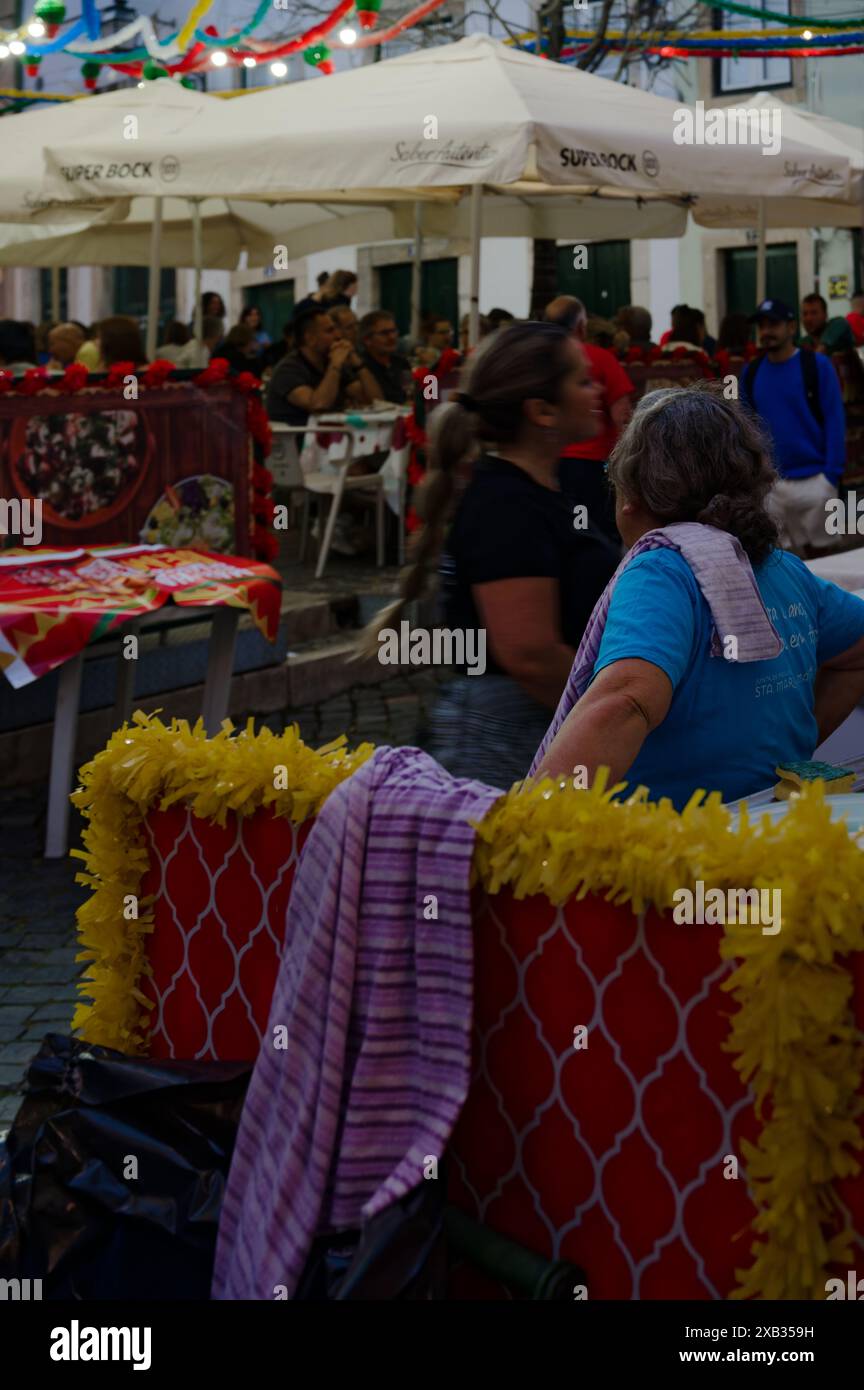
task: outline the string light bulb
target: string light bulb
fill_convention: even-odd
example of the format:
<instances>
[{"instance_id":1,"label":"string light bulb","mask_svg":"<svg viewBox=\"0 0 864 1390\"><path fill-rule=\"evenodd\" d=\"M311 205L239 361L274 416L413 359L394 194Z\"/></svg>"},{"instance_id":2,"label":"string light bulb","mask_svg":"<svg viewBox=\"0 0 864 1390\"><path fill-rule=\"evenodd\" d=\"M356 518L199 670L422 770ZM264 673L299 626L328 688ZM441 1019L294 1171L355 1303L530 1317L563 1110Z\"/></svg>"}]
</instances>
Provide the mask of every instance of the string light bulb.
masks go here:
<instances>
[{"instance_id":1,"label":"string light bulb","mask_svg":"<svg viewBox=\"0 0 864 1390\"><path fill-rule=\"evenodd\" d=\"M214 50L210 57L211 64L216 67L224 67L228 62L228 56L223 50Z\"/></svg>"},{"instance_id":2,"label":"string light bulb","mask_svg":"<svg viewBox=\"0 0 864 1390\"><path fill-rule=\"evenodd\" d=\"M357 36L356 30L351 27L345 27L339 31L339 39L342 44L346 46L351 46L356 42Z\"/></svg>"},{"instance_id":3,"label":"string light bulb","mask_svg":"<svg viewBox=\"0 0 864 1390\"><path fill-rule=\"evenodd\" d=\"M287 75L288 69L286 64L280 61L276 61L270 65L270 71L273 76L279 78L283 78Z\"/></svg>"},{"instance_id":4,"label":"string light bulb","mask_svg":"<svg viewBox=\"0 0 864 1390\"><path fill-rule=\"evenodd\" d=\"M3 43L0 43L0 60L3 60L9 57L10 51L7 45Z\"/></svg>"},{"instance_id":5,"label":"string light bulb","mask_svg":"<svg viewBox=\"0 0 864 1390\"><path fill-rule=\"evenodd\" d=\"M26 51L26 44L20 40L16 39L9 42L8 48L11 55L16 57L24 55Z\"/></svg>"},{"instance_id":6,"label":"string light bulb","mask_svg":"<svg viewBox=\"0 0 864 1390\"><path fill-rule=\"evenodd\" d=\"M810 41L813 37L813 33L809 29L805 29L802 33L801 37L806 41Z\"/></svg>"},{"instance_id":7,"label":"string light bulb","mask_svg":"<svg viewBox=\"0 0 864 1390\"><path fill-rule=\"evenodd\" d=\"M40 19L34 19L28 25L27 32L30 37L37 39L44 37L46 32L45 27Z\"/></svg>"},{"instance_id":8,"label":"string light bulb","mask_svg":"<svg viewBox=\"0 0 864 1390\"><path fill-rule=\"evenodd\" d=\"M249 56L245 56L243 59L243 66L250 69L257 67L257 61L255 57Z\"/></svg>"}]
</instances>

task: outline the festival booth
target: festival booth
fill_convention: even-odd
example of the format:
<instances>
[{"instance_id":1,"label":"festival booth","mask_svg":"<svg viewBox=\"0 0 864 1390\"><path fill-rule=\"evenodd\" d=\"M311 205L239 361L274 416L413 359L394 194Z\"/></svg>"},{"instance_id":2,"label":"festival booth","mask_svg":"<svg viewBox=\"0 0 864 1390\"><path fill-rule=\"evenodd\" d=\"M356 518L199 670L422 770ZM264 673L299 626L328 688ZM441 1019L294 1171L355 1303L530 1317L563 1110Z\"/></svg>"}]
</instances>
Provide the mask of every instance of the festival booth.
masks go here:
<instances>
[{"instance_id":1,"label":"festival booth","mask_svg":"<svg viewBox=\"0 0 864 1390\"><path fill-rule=\"evenodd\" d=\"M180 545L216 552L273 558L271 477L264 465L272 441L257 379L249 373L229 376L229 363L220 358L198 373L181 372L170 362L159 359L140 371L131 363L118 363L107 373L92 375L81 364L73 364L61 375L49 376L44 369L30 369L19 378L0 370L0 495L26 504L41 503L42 543L49 546L133 543Z\"/></svg>"},{"instance_id":2,"label":"festival booth","mask_svg":"<svg viewBox=\"0 0 864 1390\"><path fill-rule=\"evenodd\" d=\"M178 371L172 362L157 360L139 371L129 361L95 376L79 363L54 376L35 368L18 377L0 370L0 496L7 500L3 531L10 533L10 549L0 548L0 671L15 692L59 667L53 719L46 856L64 855L85 650L122 633L130 637L207 618L212 622L202 709L206 727L214 733L226 713L239 612L248 609L261 633L274 643L279 626L279 576L264 562L275 558L279 546L273 531L272 475L265 466L272 437L255 376L229 373L229 362L217 358L201 373ZM117 648L115 713L120 724L132 710L135 663Z\"/></svg>"},{"instance_id":3,"label":"festival booth","mask_svg":"<svg viewBox=\"0 0 864 1390\"><path fill-rule=\"evenodd\" d=\"M777 816L751 820L697 794L680 814L668 802L616 801L600 779L591 792L545 783L500 795L477 827L472 872L474 1006L470 1089L447 1154L450 1210L566 1271L581 1270L588 1298L823 1298L826 1279L860 1260L864 1238L864 1176L860 1168L864 980L861 837L834 820L818 789L804 794ZM153 1060L252 1061L263 1044L298 857L330 792L367 763L371 744L349 752L343 739L314 752L296 734L224 730L216 737L140 714L84 769L74 801L86 818L83 882L93 891L79 912L80 943L90 978L74 1024L87 1041ZM783 930L763 929L717 909L703 913L704 925L679 926L669 913L681 885L700 885L709 904L743 883L781 893ZM451 1298L515 1296L481 1268L457 1260L450 1272Z\"/></svg>"}]
</instances>

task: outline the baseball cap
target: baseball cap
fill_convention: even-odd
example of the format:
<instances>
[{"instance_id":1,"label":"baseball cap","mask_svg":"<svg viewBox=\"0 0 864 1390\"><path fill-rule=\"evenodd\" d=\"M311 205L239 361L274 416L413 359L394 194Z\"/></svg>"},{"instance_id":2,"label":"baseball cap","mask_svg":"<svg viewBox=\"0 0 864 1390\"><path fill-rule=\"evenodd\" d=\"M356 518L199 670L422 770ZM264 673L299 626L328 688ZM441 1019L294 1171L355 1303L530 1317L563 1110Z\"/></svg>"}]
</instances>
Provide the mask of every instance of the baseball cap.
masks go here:
<instances>
[{"instance_id":1,"label":"baseball cap","mask_svg":"<svg viewBox=\"0 0 864 1390\"><path fill-rule=\"evenodd\" d=\"M779 321L795 321L796 313L784 302L778 299L766 299L761 302L754 313L749 317L749 322L755 323L764 318Z\"/></svg>"}]
</instances>

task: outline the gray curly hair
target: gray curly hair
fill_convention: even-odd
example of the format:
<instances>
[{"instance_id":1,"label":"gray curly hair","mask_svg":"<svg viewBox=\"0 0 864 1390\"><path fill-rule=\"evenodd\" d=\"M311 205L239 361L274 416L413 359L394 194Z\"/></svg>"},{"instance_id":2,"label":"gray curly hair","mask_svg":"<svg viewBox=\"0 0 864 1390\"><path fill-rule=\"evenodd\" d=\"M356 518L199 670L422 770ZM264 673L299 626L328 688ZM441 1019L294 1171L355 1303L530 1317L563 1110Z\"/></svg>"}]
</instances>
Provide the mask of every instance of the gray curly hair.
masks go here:
<instances>
[{"instance_id":1,"label":"gray curly hair","mask_svg":"<svg viewBox=\"0 0 864 1390\"><path fill-rule=\"evenodd\" d=\"M764 503L777 478L771 458L770 441L754 415L738 401L726 399L718 382L700 382L686 388L666 388L643 395L609 458L608 477L623 498L639 502L662 526L689 520L714 526L736 536L753 564L761 563L778 543L778 530Z\"/></svg>"}]
</instances>

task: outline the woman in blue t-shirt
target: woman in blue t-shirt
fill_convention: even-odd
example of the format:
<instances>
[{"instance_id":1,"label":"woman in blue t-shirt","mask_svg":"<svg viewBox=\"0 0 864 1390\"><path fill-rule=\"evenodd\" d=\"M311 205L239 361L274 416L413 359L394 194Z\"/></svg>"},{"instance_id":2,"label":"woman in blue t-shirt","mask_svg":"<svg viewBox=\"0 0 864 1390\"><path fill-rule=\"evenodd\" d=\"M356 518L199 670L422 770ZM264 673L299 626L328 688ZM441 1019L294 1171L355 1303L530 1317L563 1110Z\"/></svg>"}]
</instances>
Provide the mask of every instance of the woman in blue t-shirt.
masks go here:
<instances>
[{"instance_id":1,"label":"woman in blue t-shirt","mask_svg":"<svg viewBox=\"0 0 864 1390\"><path fill-rule=\"evenodd\" d=\"M773 783L777 763L808 758L864 698L864 601L817 577L796 556L777 548L777 531L764 503L776 478L766 438L751 413L715 390L695 388L652 392L639 403L609 462L609 475L616 489L616 521L629 552L639 542L639 553L624 562L613 585L604 622L595 623L586 679L570 682L532 767L533 775L571 776L578 766L589 782L600 765L609 766L613 779L647 786L653 800L667 795L680 810L695 790L719 790L727 801L748 796ZM773 634L773 655L739 657L734 631L718 645L716 617L734 579L740 594L751 574L756 583L747 620ZM728 533L739 545L726 544L728 560L718 566L708 527ZM686 553L709 555L698 580ZM642 548L653 543L655 531L663 548Z\"/></svg>"}]
</instances>

